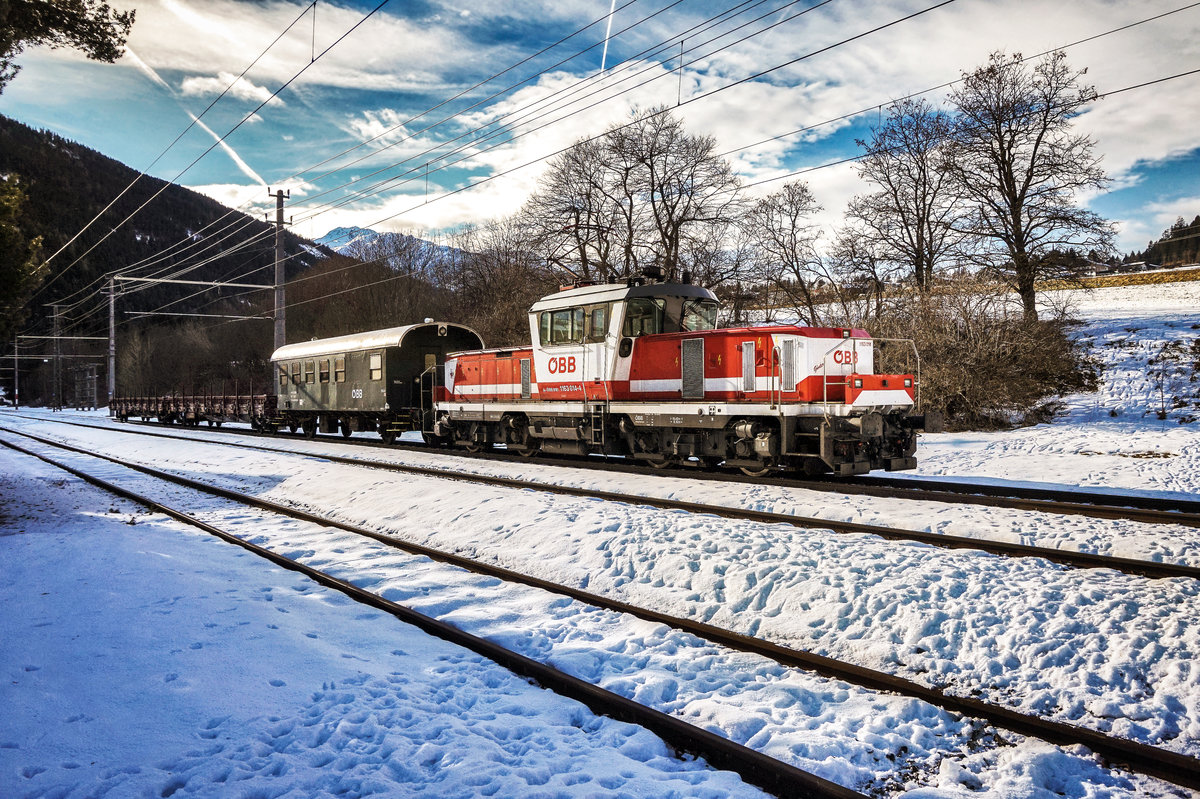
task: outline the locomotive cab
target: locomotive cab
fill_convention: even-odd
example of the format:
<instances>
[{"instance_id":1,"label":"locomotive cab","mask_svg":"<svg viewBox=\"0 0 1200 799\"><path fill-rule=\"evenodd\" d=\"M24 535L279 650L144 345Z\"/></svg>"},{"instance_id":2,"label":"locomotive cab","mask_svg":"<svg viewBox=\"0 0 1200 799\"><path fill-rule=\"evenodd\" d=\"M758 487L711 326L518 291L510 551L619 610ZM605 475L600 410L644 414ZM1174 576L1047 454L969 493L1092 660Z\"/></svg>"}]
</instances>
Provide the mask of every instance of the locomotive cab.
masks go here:
<instances>
[{"instance_id":1,"label":"locomotive cab","mask_svg":"<svg viewBox=\"0 0 1200 799\"><path fill-rule=\"evenodd\" d=\"M569 289L547 297L534 304L529 312L534 366L542 399L585 400L611 400L611 381L628 381L630 359L638 337L666 333L707 331L715 329L719 304L713 292L696 286L683 284L646 284L633 286L601 285Z\"/></svg>"}]
</instances>

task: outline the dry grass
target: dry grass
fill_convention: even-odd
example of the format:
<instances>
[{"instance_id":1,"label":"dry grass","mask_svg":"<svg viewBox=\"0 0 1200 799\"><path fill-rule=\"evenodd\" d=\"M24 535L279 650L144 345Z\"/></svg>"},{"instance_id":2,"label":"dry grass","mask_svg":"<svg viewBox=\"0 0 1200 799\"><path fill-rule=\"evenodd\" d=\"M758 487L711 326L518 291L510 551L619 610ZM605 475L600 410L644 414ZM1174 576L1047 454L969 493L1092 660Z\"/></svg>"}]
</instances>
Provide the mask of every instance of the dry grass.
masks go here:
<instances>
[{"instance_id":1,"label":"dry grass","mask_svg":"<svg viewBox=\"0 0 1200 799\"><path fill-rule=\"evenodd\" d=\"M1075 288L1081 285L1087 288L1101 288L1125 286L1154 285L1178 282L1200 281L1200 267L1159 272L1118 274L1082 279L1079 284L1072 284L1065 281L1051 281L1038 285L1038 290L1054 290Z\"/></svg>"}]
</instances>

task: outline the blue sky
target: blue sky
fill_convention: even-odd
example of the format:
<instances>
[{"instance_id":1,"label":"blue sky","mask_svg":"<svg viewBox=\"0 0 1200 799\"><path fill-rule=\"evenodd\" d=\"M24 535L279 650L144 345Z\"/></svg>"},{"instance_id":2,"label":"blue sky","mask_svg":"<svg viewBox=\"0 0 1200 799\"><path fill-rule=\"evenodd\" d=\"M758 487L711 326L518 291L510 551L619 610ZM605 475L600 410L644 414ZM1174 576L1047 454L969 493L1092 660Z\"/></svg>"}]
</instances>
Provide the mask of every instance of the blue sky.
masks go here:
<instances>
[{"instance_id":1,"label":"blue sky","mask_svg":"<svg viewBox=\"0 0 1200 799\"><path fill-rule=\"evenodd\" d=\"M690 131L714 136L748 183L846 158L877 117L876 112L745 150L746 145L950 82L997 51L1039 53L1185 6L1184 2L960 0L936 9L937 0L750 2L695 0L617 0L604 75L599 72L609 4L600 0L439 2L393 0L300 74L280 95L177 181L255 214L272 207L266 188L290 187L297 232L314 238L337 226L356 225L421 232L492 219L515 210L534 187L544 157L629 115L632 108L676 103ZM139 12L126 56L115 65L97 64L66 50L31 49L19 60L24 69L0 97L0 113L61 134L162 178L173 179L214 142L214 135L197 126L156 163L155 158L293 19L304 16L202 120L209 130L222 135L368 13L377 3L318 2L315 13L296 1L120 0L112 4ZM1110 190L1085 201L1119 225L1121 250L1141 248L1179 217L1200 214L1200 74L1101 99L1075 121L1094 138L1113 183ZM1102 93L1200 68L1199 7L1067 49L1068 59ZM868 190L848 164L805 174L824 210L819 221L831 232L851 196ZM387 190L331 208L342 183L399 162L379 176L409 175ZM594 22L569 40L479 88L470 88ZM826 47L826 51L728 90L721 87ZM921 10L929 12L846 44L841 41ZM304 171L378 134L381 139L313 171ZM727 20L702 33L687 31L730 8ZM496 147L484 147L479 137L502 127L506 134ZM431 160L467 142L454 166ZM509 173L465 191L451 192L502 172ZM735 33L731 29L773 10L768 17ZM578 87L570 100L555 93ZM681 38L685 67L678 73ZM346 163L379 149L357 165ZM733 40L775 25L739 43Z\"/></svg>"}]
</instances>

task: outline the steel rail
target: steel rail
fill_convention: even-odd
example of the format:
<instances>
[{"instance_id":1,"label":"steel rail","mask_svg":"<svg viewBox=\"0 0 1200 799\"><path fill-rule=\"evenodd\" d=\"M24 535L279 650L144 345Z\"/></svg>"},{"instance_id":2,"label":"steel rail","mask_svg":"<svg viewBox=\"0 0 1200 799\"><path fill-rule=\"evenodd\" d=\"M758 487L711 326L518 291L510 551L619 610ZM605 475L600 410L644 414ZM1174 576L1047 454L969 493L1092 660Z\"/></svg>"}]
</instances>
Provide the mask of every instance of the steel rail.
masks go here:
<instances>
[{"instance_id":1,"label":"steel rail","mask_svg":"<svg viewBox=\"0 0 1200 799\"><path fill-rule=\"evenodd\" d=\"M226 499L360 535L413 554L421 555L484 575L536 587L605 609L628 614L685 631L710 642L771 659L783 665L806 669L823 676L845 680L865 688L888 691L922 700L951 712L984 719L993 725L1060 745L1081 744L1113 762L1127 765L1135 771L1189 788L1200 789L1200 760L1091 729L1030 715L977 699L959 696L897 676L735 632L714 625L659 612L419 544L407 542L379 532L198 481L28 433L2 429L52 446L94 457Z\"/></svg>"},{"instance_id":2,"label":"steel rail","mask_svg":"<svg viewBox=\"0 0 1200 799\"><path fill-rule=\"evenodd\" d=\"M1200 528L1200 501L1141 496L1116 492L1057 490L1015 486L999 486L924 479L875 476L806 479L775 473L760 477L751 477L728 471L709 471L688 465L655 469L656 474L722 482L738 482L756 485L771 485L834 493L977 505L1109 519L1126 519L1143 523L1168 523ZM466 458L555 465L567 459L578 467L625 473L646 474L646 465L592 457L550 456L518 457L494 450L473 453L457 448L453 454ZM432 448L423 444L384 444L380 442L360 440L355 444L427 452ZM244 434L267 437L271 435L242 430Z\"/></svg>"},{"instance_id":3,"label":"steel rail","mask_svg":"<svg viewBox=\"0 0 1200 799\"><path fill-rule=\"evenodd\" d=\"M417 611L384 598L362 588L239 537L164 504L0 438L1 444L65 471L101 489L130 500L241 547L281 567L303 574L321 585L340 592L361 603L380 610L437 637L470 650L565 697L579 701L598 714L641 726L656 734L675 749L700 757L714 767L735 772L745 781L777 796L801 799L866 799L866 796L665 713L643 705ZM46 440L42 443L124 465L118 460ZM162 473L155 476L197 488L194 482ZM288 511L289 515L317 522L317 517ZM199 489L220 495L226 493L209 487ZM136 470L149 474L155 471L143 467Z\"/></svg>"},{"instance_id":4,"label":"steel rail","mask_svg":"<svg viewBox=\"0 0 1200 799\"><path fill-rule=\"evenodd\" d=\"M237 443L228 445L266 452L291 454L389 471L590 498L719 516L724 518L831 531L835 533L876 535L887 540L918 542L945 549L971 549L1007 557L1035 557L1073 568L1103 568L1155 579L1178 578L1200 579L1200 566L1158 562L1025 544L914 530L702 503L692 503L637 494L626 494L465 472L437 467L426 467L329 454L302 453L258 444ZM179 434L137 430L135 434L217 444L221 443ZM63 424L84 426L111 432L121 432L118 428L52 419ZM695 476L696 472L686 472L684 476Z\"/></svg>"},{"instance_id":5,"label":"steel rail","mask_svg":"<svg viewBox=\"0 0 1200 799\"><path fill-rule=\"evenodd\" d=\"M700 480L766 485L834 493L959 504L967 504L1107 519L1124 519L1145 523L1165 523L1200 528L1200 501L1143 496L1125 493L1082 490L1055 490L1018 486L1001 486L964 482L876 476L803 479L776 472L759 478L728 471L712 471L696 467L681 465L654 469L654 474ZM357 438L353 443L363 446L422 452L451 452L461 458L553 465L569 462L575 467L622 473L647 474L645 464L590 457L576 458L566 455L521 457L494 450L470 452L463 449L441 450L422 444L396 442L392 445ZM40 417L24 417L107 430L112 427ZM239 428L238 434L269 439L274 435ZM320 435L323 440L344 441L344 437ZM151 424L143 421L134 426Z\"/></svg>"}]
</instances>

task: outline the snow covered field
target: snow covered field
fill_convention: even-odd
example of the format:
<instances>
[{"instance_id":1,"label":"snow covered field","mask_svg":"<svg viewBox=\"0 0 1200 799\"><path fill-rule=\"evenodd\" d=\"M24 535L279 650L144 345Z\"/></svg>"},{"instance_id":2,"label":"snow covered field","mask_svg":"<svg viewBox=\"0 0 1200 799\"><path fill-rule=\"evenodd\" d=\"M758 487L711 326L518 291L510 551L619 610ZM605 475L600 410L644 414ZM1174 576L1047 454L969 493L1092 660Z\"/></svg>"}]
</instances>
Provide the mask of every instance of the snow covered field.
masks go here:
<instances>
[{"instance_id":1,"label":"snow covered field","mask_svg":"<svg viewBox=\"0 0 1200 799\"><path fill-rule=\"evenodd\" d=\"M9 678L0 685L0 796L428 795L435 796L755 795L731 775L671 758L658 739L541 692L491 665L174 523L145 514L4 448L0 453L0 541L5 572L0 660ZM58 425L2 414L0 425L103 447L110 454L151 463L553 579L1046 715L1200 757L1199 591L1192 580L1155 580L846 536L394 474L320 461L324 442L277 441L296 454L270 455ZM507 590L331 533L263 523L254 535L425 612L447 614L455 623L859 790L914 796L1187 796L1188 792L1104 768L1087 755L987 729L917 702L879 695L767 664L532 592ZM1067 416L1053 424L1005 433L925 436L918 473L998 482L1120 488L1164 496L1196 495L1200 423L1178 424L1195 408L1168 406L1186 394L1200 284L1100 290L1076 300L1087 336L1107 368L1099 394L1069 398ZM465 464L451 456L369 451L361 457L454 467L740 506L1198 564L1195 529L995 510L519 465ZM1175 359L1148 378L1146 361L1165 352ZM232 512L207 501L200 510L224 519Z\"/></svg>"}]
</instances>

